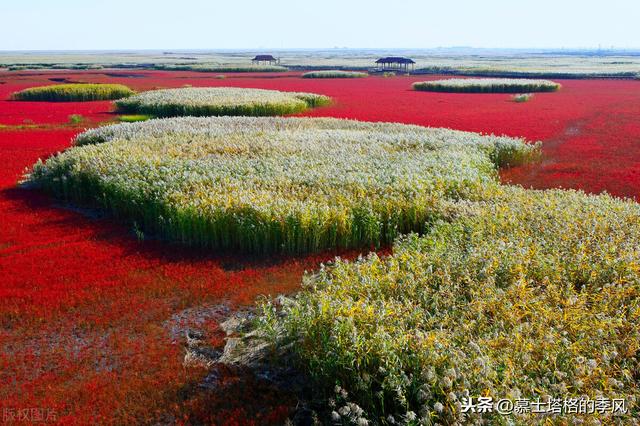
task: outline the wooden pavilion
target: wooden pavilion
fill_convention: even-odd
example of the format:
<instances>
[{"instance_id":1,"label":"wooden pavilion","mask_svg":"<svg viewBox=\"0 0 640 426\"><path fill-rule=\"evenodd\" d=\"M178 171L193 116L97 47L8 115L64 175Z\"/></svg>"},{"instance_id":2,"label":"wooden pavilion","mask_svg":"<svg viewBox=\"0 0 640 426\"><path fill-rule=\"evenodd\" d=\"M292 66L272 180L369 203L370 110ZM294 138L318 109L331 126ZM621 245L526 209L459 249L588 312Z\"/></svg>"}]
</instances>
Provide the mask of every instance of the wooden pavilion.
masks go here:
<instances>
[{"instance_id":1,"label":"wooden pavilion","mask_svg":"<svg viewBox=\"0 0 640 426\"><path fill-rule=\"evenodd\" d=\"M274 65L279 63L279 60L274 57L271 55L257 55L252 59L252 63L257 65L264 64Z\"/></svg>"},{"instance_id":2,"label":"wooden pavilion","mask_svg":"<svg viewBox=\"0 0 640 426\"><path fill-rule=\"evenodd\" d=\"M377 67L379 71L400 71L409 72L409 69L414 70L415 66L415 61L409 58L403 57L391 57L384 57L380 58L375 62Z\"/></svg>"}]
</instances>

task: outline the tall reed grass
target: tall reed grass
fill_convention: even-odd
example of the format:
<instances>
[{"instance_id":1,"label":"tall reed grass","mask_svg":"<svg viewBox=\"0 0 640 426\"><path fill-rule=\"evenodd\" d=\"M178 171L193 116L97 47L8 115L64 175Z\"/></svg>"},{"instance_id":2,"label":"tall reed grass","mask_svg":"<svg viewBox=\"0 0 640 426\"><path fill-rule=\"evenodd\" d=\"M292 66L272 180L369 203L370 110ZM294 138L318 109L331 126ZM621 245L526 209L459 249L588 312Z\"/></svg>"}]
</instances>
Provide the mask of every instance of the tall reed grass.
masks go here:
<instances>
[{"instance_id":1,"label":"tall reed grass","mask_svg":"<svg viewBox=\"0 0 640 426\"><path fill-rule=\"evenodd\" d=\"M221 117L217 118L178 118L121 124L88 131L77 138L75 147L35 166L30 179L63 199L83 203L93 203L139 224L144 230L187 245L261 253L300 253L339 248L376 247L391 243L400 233L423 232L457 199L486 199L498 186L496 166L536 156L540 148L517 139L396 124L380 124L331 119Z\"/></svg>"},{"instance_id":2,"label":"tall reed grass","mask_svg":"<svg viewBox=\"0 0 640 426\"><path fill-rule=\"evenodd\" d=\"M542 92L551 92L559 90L560 84L547 80L519 79L500 79L478 78L462 79L454 78L449 79L419 82L413 84L414 90L421 91L444 92L479 93L519 93Z\"/></svg>"},{"instance_id":3,"label":"tall reed grass","mask_svg":"<svg viewBox=\"0 0 640 426\"><path fill-rule=\"evenodd\" d=\"M54 85L29 88L13 94L11 99L22 101L38 101L61 102L76 102L119 99L133 95L134 93L131 89L123 85L117 84L60 84Z\"/></svg>"},{"instance_id":4,"label":"tall reed grass","mask_svg":"<svg viewBox=\"0 0 640 426\"><path fill-rule=\"evenodd\" d=\"M424 236L410 235L398 240L390 257L371 255L353 262L340 260L305 278L303 291L278 306L264 303L259 329L276 344L295 353L299 367L311 375L317 396L334 397L333 387L339 384L343 402L328 402L334 423L347 425L355 406L361 418L393 424L503 424L536 425L551 419L553 424L572 424L578 415L564 409L544 417L530 410L500 414L493 410L463 413L464 398L490 397L494 403L501 400L561 401L603 397L627 400L628 413L594 412L588 417L602 424L632 424L639 414L638 359L640 336L640 206L634 202L570 191L535 191L503 186L489 201L458 203L458 214L434 223Z\"/></svg>"},{"instance_id":5,"label":"tall reed grass","mask_svg":"<svg viewBox=\"0 0 640 426\"><path fill-rule=\"evenodd\" d=\"M310 108L330 104L330 98L317 94L294 92L284 92L272 90L235 88L229 87L205 88L190 88L167 89L144 92L126 99L116 102L117 107L120 112L128 114L145 114L160 117L185 116L218 116L227 115L250 116L261 116L284 115L302 112Z\"/></svg>"}]
</instances>

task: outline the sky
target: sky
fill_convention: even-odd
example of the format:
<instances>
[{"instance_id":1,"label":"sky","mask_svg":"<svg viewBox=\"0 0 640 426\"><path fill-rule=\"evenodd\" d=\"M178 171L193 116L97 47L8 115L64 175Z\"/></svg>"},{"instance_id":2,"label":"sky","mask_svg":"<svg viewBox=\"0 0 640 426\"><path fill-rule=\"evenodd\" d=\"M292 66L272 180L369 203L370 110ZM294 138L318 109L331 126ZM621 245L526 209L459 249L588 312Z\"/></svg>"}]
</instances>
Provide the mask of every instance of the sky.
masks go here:
<instances>
[{"instance_id":1,"label":"sky","mask_svg":"<svg viewBox=\"0 0 640 426\"><path fill-rule=\"evenodd\" d=\"M115 0L103 1L79 0L0 0L0 50L192 49L346 48L424 48L447 47L527 48L640 48L640 0L441 0L437 1L427 0L264 0L258 1L236 0Z\"/></svg>"}]
</instances>

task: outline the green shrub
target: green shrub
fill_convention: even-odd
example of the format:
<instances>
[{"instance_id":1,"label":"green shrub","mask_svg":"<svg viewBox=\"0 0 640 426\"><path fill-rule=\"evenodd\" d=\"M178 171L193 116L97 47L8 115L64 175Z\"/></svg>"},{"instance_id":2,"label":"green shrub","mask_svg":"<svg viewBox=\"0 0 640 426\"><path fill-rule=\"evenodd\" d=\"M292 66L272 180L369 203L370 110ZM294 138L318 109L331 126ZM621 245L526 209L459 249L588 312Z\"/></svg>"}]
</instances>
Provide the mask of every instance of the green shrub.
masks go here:
<instances>
[{"instance_id":1,"label":"green shrub","mask_svg":"<svg viewBox=\"0 0 640 426\"><path fill-rule=\"evenodd\" d=\"M488 78L464 79L455 78L449 79L420 82L413 83L414 90L422 91L443 92L478 93L517 93L540 92L551 92L556 91L561 87L558 83L548 80L516 79L502 79L498 78L492 79Z\"/></svg>"},{"instance_id":2,"label":"green shrub","mask_svg":"<svg viewBox=\"0 0 640 426\"><path fill-rule=\"evenodd\" d=\"M120 99L134 94L134 92L126 86L118 84L61 84L29 88L13 94L12 96L13 100L28 101L72 102Z\"/></svg>"},{"instance_id":3,"label":"green shrub","mask_svg":"<svg viewBox=\"0 0 640 426\"><path fill-rule=\"evenodd\" d=\"M637 203L571 191L536 191L505 187L488 201L457 204L457 214L436 223L423 237L412 235L400 239L388 258L373 254L354 262L339 260L305 279L304 290L277 310L270 304L263 305L262 328L279 337L276 343L296 352L299 364L329 396L335 384L343 387L374 423L388 423L391 415L397 422L416 417L416 424L540 424L546 419L557 425L575 419L575 413L546 417L531 413L503 416L493 413L462 414L461 402L468 396L516 399L587 397L625 398L631 413L615 422L604 415L588 415L607 424L627 424L625 420L638 418L640 325L640 207Z\"/></svg>"},{"instance_id":4,"label":"green shrub","mask_svg":"<svg viewBox=\"0 0 640 426\"><path fill-rule=\"evenodd\" d=\"M215 88L186 88L155 90L142 93L116 102L119 111L125 113L146 114L160 117L183 116L210 116L233 115L256 116L284 115L298 113L310 108L325 105L331 102L329 97L310 93L284 92L271 90L224 87Z\"/></svg>"},{"instance_id":5,"label":"green shrub","mask_svg":"<svg viewBox=\"0 0 640 426\"><path fill-rule=\"evenodd\" d=\"M151 117L153 116L137 114L139 115L123 115L119 116L119 121L128 123L135 122L145 121L150 119L154 117Z\"/></svg>"},{"instance_id":6,"label":"green shrub","mask_svg":"<svg viewBox=\"0 0 640 426\"><path fill-rule=\"evenodd\" d=\"M75 125L82 123L84 121L84 117L82 115L78 114L71 114L73 115L69 115L68 120L69 118L69 123Z\"/></svg>"},{"instance_id":7,"label":"green shrub","mask_svg":"<svg viewBox=\"0 0 640 426\"><path fill-rule=\"evenodd\" d=\"M302 78L320 78L318 79L327 78L361 78L368 77L368 74L363 72L357 72L337 70L324 70L320 71L309 72L302 74Z\"/></svg>"},{"instance_id":8,"label":"green shrub","mask_svg":"<svg viewBox=\"0 0 640 426\"><path fill-rule=\"evenodd\" d=\"M516 162L537 155L540 146L526 144L523 140L396 124L365 123L332 119L221 117L167 119L115 125L87 131L76 139L75 147L35 166L31 179L61 198L77 202L96 204L137 223L144 231L189 245L263 253L299 253L338 248L373 247L391 243L400 233L425 231L429 223L444 214L457 199L486 199L498 188L497 165Z\"/></svg>"}]
</instances>

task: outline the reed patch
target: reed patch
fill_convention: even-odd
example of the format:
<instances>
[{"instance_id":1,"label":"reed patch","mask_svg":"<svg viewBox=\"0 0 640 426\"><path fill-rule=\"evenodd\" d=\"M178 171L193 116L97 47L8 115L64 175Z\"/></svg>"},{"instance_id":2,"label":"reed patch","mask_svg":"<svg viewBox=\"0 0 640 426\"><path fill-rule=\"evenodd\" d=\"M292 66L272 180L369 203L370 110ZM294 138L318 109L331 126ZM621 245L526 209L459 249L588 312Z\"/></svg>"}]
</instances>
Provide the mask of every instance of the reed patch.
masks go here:
<instances>
[{"instance_id":1,"label":"reed patch","mask_svg":"<svg viewBox=\"0 0 640 426\"><path fill-rule=\"evenodd\" d=\"M419 91L443 92L466 93L520 93L543 92L553 92L560 89L560 84L547 80L492 78L453 78L447 79L419 82L413 83L413 89Z\"/></svg>"},{"instance_id":2,"label":"reed patch","mask_svg":"<svg viewBox=\"0 0 640 426\"><path fill-rule=\"evenodd\" d=\"M176 118L121 124L88 131L76 138L76 147L35 165L31 180L63 199L97 205L135 222L145 230L188 245L264 253L299 253L341 248L376 247L391 243L398 235L409 232L424 232L434 220L446 215L457 201L487 199L498 188L497 167L537 158L539 147L520 139L398 124L371 123L334 119L221 117L217 118Z\"/></svg>"},{"instance_id":3,"label":"reed patch","mask_svg":"<svg viewBox=\"0 0 640 426\"><path fill-rule=\"evenodd\" d=\"M330 104L330 98L319 94L296 92L284 92L273 90L239 88L229 87L201 88L185 87L187 88L168 89L149 91L115 102L119 111L126 114L141 114L162 117L185 116L221 116L226 115L249 116L264 116L283 115L299 113L311 108Z\"/></svg>"},{"instance_id":4,"label":"reed patch","mask_svg":"<svg viewBox=\"0 0 640 426\"><path fill-rule=\"evenodd\" d=\"M117 84L61 84L57 85L34 87L17 92L12 95L12 99L20 101L38 101L61 102L79 102L103 100L112 100L119 99L133 95L134 93L131 89L123 85Z\"/></svg>"},{"instance_id":5,"label":"reed patch","mask_svg":"<svg viewBox=\"0 0 640 426\"><path fill-rule=\"evenodd\" d=\"M437 221L424 236L410 235L397 240L392 255L385 257L372 254L353 262L339 260L306 277L302 292L278 305L264 303L260 331L277 345L295 352L300 367L310 375L319 394L324 390L335 423L347 424L353 410L340 409L346 402L368 420L385 419L388 424L540 424L540 415L531 410L499 415L495 410L463 412L465 398L482 396L499 399L557 400L601 397L626 399L628 412L588 414L605 423L622 423L638 416L638 356L640 336L640 206L635 202L562 190L536 191L504 186L490 201L464 203L462 214L452 220ZM555 423L571 422L577 415L562 410L552 415ZM337 406L333 388L339 384L344 400Z\"/></svg>"}]
</instances>

